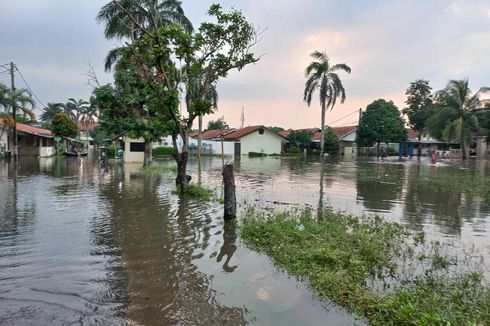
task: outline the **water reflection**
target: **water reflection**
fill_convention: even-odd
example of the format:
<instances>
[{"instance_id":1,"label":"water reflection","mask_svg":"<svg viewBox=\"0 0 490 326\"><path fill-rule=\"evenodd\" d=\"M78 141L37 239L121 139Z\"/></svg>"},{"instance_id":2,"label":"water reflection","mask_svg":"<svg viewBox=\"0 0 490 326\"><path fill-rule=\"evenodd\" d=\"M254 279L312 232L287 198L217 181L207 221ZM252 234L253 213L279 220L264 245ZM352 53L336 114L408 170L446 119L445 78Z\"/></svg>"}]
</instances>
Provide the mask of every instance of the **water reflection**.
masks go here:
<instances>
[{"instance_id":1,"label":"water reflection","mask_svg":"<svg viewBox=\"0 0 490 326\"><path fill-rule=\"evenodd\" d=\"M248 249L241 243L235 225L222 221L222 206L217 203L203 203L174 195L174 174L170 171L157 176L148 176L142 173L141 166L114 162L101 166L89 158L22 159L15 170L9 161L0 162L0 323L11 325L80 323L91 324L160 324L239 325L248 323L260 325L337 324L353 324L354 319L336 307L315 298L305 286L273 267L267 258ZM327 161L322 164L318 159L301 156L297 158L243 158L234 162L239 208L242 213L250 205L268 212L308 206L322 213L326 209L346 211L355 215L378 214L403 223L415 230L427 230L436 239L450 237L459 244L487 247L489 206L487 199L458 192L453 189L439 189L417 182L426 175L467 175L477 178L488 174L489 163L446 164L435 168L423 160L400 162ZM218 195L222 191L221 158L203 158L201 162L189 160L189 172L194 180L217 190ZM162 160L154 164L171 165L171 161Z\"/></svg>"}]
</instances>

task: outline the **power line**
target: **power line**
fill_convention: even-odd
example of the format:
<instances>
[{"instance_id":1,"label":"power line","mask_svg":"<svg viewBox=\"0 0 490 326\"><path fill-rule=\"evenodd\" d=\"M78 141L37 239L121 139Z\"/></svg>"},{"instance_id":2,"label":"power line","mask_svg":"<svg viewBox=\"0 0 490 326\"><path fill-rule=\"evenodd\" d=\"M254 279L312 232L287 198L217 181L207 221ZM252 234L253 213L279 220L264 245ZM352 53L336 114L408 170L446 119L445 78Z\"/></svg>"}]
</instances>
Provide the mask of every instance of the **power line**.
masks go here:
<instances>
[{"instance_id":1,"label":"power line","mask_svg":"<svg viewBox=\"0 0 490 326\"><path fill-rule=\"evenodd\" d=\"M24 82L27 87L30 91L31 93L39 103L40 104L44 107L46 107L46 106L37 96L33 91L32 89L25 79L21 72L16 65L15 68L18 71L21 78Z\"/></svg>"},{"instance_id":2,"label":"power line","mask_svg":"<svg viewBox=\"0 0 490 326\"><path fill-rule=\"evenodd\" d=\"M332 122L330 122L330 126L331 125L348 117L356 113L358 113L358 110L357 110L353 111L353 112L346 115L341 118L336 120Z\"/></svg>"}]
</instances>

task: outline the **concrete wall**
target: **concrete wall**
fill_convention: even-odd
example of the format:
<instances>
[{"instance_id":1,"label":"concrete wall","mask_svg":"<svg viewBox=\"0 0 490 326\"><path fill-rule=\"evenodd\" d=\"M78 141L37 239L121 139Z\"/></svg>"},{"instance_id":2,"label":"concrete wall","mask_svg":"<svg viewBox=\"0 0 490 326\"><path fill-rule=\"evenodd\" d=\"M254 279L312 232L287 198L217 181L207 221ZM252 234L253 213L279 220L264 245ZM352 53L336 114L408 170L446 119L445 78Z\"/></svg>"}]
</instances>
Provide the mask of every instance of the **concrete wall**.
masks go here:
<instances>
[{"instance_id":1,"label":"concrete wall","mask_svg":"<svg viewBox=\"0 0 490 326\"><path fill-rule=\"evenodd\" d=\"M127 163L143 163L144 161L144 151L140 152L131 152L130 149L130 143L134 142L139 143L144 143L144 139L140 138L141 139L133 139L125 136L124 141L124 162Z\"/></svg>"},{"instance_id":2,"label":"concrete wall","mask_svg":"<svg viewBox=\"0 0 490 326\"><path fill-rule=\"evenodd\" d=\"M280 154L282 149L281 142L281 137L265 129L263 134L260 134L258 129L252 133L245 136L240 139L241 147L241 155L248 155L249 152L254 152L268 154Z\"/></svg>"}]
</instances>

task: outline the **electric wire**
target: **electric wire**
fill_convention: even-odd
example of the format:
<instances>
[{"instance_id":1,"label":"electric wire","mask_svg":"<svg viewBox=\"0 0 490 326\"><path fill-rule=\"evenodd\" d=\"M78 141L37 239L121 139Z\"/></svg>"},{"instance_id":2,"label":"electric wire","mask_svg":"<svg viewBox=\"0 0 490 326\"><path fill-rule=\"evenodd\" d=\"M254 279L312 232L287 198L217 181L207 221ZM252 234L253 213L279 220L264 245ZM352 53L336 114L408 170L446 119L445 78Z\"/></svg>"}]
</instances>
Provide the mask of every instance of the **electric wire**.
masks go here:
<instances>
[{"instance_id":1,"label":"electric wire","mask_svg":"<svg viewBox=\"0 0 490 326\"><path fill-rule=\"evenodd\" d=\"M46 107L46 106L39 98L34 92L26 80L21 72L18 68L16 64L15 67L15 68L19 74L21 78L24 82L27 87L31 93L38 102L40 104L44 107Z\"/></svg>"}]
</instances>

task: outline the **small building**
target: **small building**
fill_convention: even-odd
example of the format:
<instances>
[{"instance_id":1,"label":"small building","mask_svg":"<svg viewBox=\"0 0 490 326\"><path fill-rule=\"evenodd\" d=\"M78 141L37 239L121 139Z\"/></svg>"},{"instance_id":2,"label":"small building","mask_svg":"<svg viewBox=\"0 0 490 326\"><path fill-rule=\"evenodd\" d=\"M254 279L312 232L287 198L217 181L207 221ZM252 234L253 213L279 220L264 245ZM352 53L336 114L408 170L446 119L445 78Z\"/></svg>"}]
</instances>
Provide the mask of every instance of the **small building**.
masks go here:
<instances>
[{"instance_id":1,"label":"small building","mask_svg":"<svg viewBox=\"0 0 490 326\"><path fill-rule=\"evenodd\" d=\"M91 122L83 123L79 121L77 123L77 127L79 131L79 137L80 142L84 143L87 149L94 149L95 147L95 143L93 138L91 137L90 133L98 126L98 122Z\"/></svg>"},{"instance_id":2,"label":"small building","mask_svg":"<svg viewBox=\"0 0 490 326\"><path fill-rule=\"evenodd\" d=\"M355 143L357 130L358 126L343 126L341 127L330 127L339 139L340 140L341 150L340 148L341 155L352 155L355 151L356 144ZM321 139L321 130L313 134L312 141L319 143Z\"/></svg>"},{"instance_id":3,"label":"small building","mask_svg":"<svg viewBox=\"0 0 490 326\"><path fill-rule=\"evenodd\" d=\"M267 155L276 154L280 154L282 150L282 143L287 140L282 136L276 133L262 125L251 126L239 129L224 136L225 141L230 142L234 144L234 154L236 158L242 155L246 155L251 152L267 154Z\"/></svg>"},{"instance_id":4,"label":"small building","mask_svg":"<svg viewBox=\"0 0 490 326\"><path fill-rule=\"evenodd\" d=\"M134 139L127 136L123 136L124 150L124 154L123 161L126 163L144 163L144 157L145 143L143 138Z\"/></svg>"},{"instance_id":5,"label":"small building","mask_svg":"<svg viewBox=\"0 0 490 326\"><path fill-rule=\"evenodd\" d=\"M21 156L32 156L47 157L55 154L54 139L53 133L49 130L20 123L16 124L17 133L18 155ZM7 126L7 124L2 120L0 120L0 152L13 154L13 130Z\"/></svg>"}]
</instances>

